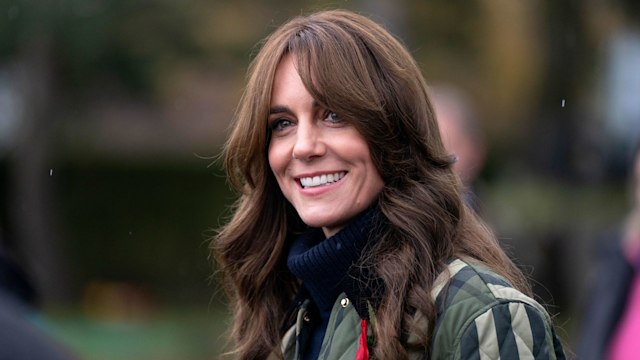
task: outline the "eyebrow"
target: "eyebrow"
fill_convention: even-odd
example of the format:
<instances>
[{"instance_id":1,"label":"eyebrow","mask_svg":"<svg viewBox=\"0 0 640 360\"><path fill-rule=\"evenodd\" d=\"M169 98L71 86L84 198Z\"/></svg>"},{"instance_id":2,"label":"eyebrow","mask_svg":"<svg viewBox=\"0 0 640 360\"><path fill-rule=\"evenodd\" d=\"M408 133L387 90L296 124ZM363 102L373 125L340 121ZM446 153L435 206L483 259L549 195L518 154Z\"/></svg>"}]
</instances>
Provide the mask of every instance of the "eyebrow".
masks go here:
<instances>
[{"instance_id":1,"label":"eyebrow","mask_svg":"<svg viewBox=\"0 0 640 360\"><path fill-rule=\"evenodd\" d=\"M271 107L269 111L269 114L287 113L291 113L290 109L288 107L280 105L276 105L276 106Z\"/></svg>"},{"instance_id":2,"label":"eyebrow","mask_svg":"<svg viewBox=\"0 0 640 360\"><path fill-rule=\"evenodd\" d=\"M269 108L269 114L290 113L291 113L291 111L289 107L282 105L275 105L275 106ZM318 102L314 100L311 106L315 109L321 107L319 103Z\"/></svg>"}]
</instances>

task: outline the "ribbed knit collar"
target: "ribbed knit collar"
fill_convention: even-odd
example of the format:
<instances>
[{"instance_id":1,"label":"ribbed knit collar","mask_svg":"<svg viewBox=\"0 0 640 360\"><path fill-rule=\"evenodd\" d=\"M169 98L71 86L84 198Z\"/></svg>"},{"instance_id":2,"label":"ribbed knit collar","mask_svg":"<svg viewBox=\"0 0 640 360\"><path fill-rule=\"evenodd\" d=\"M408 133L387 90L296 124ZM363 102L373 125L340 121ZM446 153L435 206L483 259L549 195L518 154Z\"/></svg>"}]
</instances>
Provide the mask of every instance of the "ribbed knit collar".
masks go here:
<instances>
[{"instance_id":1,"label":"ribbed knit collar","mask_svg":"<svg viewBox=\"0 0 640 360\"><path fill-rule=\"evenodd\" d=\"M290 271L300 279L316 304L321 310L330 309L333 305L340 293L345 292L362 318L368 318L367 300L375 306L382 291L380 286L381 282L373 279L367 269L356 266L364 250L371 241L375 241L375 229L380 210L376 207L367 210L360 215L348 225L333 236L325 239L322 229L316 228L311 228L294 240L289 251L288 264Z\"/></svg>"}]
</instances>

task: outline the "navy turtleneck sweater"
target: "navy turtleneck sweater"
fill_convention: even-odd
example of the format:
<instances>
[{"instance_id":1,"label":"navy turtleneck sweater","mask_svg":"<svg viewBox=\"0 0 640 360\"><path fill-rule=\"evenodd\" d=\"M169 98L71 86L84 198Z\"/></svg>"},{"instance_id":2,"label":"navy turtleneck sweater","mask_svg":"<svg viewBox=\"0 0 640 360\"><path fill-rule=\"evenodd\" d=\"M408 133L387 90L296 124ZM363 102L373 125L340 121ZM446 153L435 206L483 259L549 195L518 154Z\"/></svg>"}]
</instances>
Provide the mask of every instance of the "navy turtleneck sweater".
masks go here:
<instances>
[{"instance_id":1,"label":"navy turtleneck sweater","mask_svg":"<svg viewBox=\"0 0 640 360\"><path fill-rule=\"evenodd\" d=\"M343 291L347 294L361 316L366 318L366 301L375 296L362 294L362 281L368 278L366 269L361 269L355 266L369 242L379 212L378 208L370 208L354 219L350 224L333 236L325 239L322 229L312 228L294 240L289 251L288 266L291 272L298 277L309 294L318 311L317 319L312 320L311 335L303 355L303 359L317 359L334 303ZM368 289L373 292L379 289Z\"/></svg>"}]
</instances>

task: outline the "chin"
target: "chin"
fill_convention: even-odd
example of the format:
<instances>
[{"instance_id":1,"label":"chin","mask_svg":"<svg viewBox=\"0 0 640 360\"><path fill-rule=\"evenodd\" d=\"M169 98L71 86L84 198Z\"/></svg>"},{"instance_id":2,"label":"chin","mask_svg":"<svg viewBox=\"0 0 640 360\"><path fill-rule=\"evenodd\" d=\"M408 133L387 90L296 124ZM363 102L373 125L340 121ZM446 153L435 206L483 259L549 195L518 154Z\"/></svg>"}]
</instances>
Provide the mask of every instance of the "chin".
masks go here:
<instances>
[{"instance_id":1,"label":"chin","mask_svg":"<svg viewBox=\"0 0 640 360\"><path fill-rule=\"evenodd\" d=\"M301 218L305 224L311 227L318 228L329 227L333 227L335 222L331 221L327 219L323 219L316 217L301 217Z\"/></svg>"}]
</instances>

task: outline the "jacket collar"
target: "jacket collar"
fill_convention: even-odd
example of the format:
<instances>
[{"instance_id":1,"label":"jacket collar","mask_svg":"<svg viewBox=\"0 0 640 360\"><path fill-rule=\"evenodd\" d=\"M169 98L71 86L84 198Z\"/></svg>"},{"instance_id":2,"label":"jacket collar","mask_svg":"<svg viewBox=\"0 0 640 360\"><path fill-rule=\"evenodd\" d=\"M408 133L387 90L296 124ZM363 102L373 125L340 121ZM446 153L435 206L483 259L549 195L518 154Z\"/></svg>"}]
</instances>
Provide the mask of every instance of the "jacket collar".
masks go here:
<instances>
[{"instance_id":1,"label":"jacket collar","mask_svg":"<svg viewBox=\"0 0 640 360\"><path fill-rule=\"evenodd\" d=\"M375 276L374 270L360 264L362 256L376 239L378 232L380 211L376 206L368 209L355 219L347 226L332 237L325 239L321 229L311 228L294 240L290 248L288 259L288 266L291 272L299 278L303 284L294 304L297 309L304 298L311 297L320 308L331 308L339 295L344 292L347 296L362 319L369 319L369 306L375 309L379 305L383 292L383 282Z\"/></svg>"}]
</instances>

